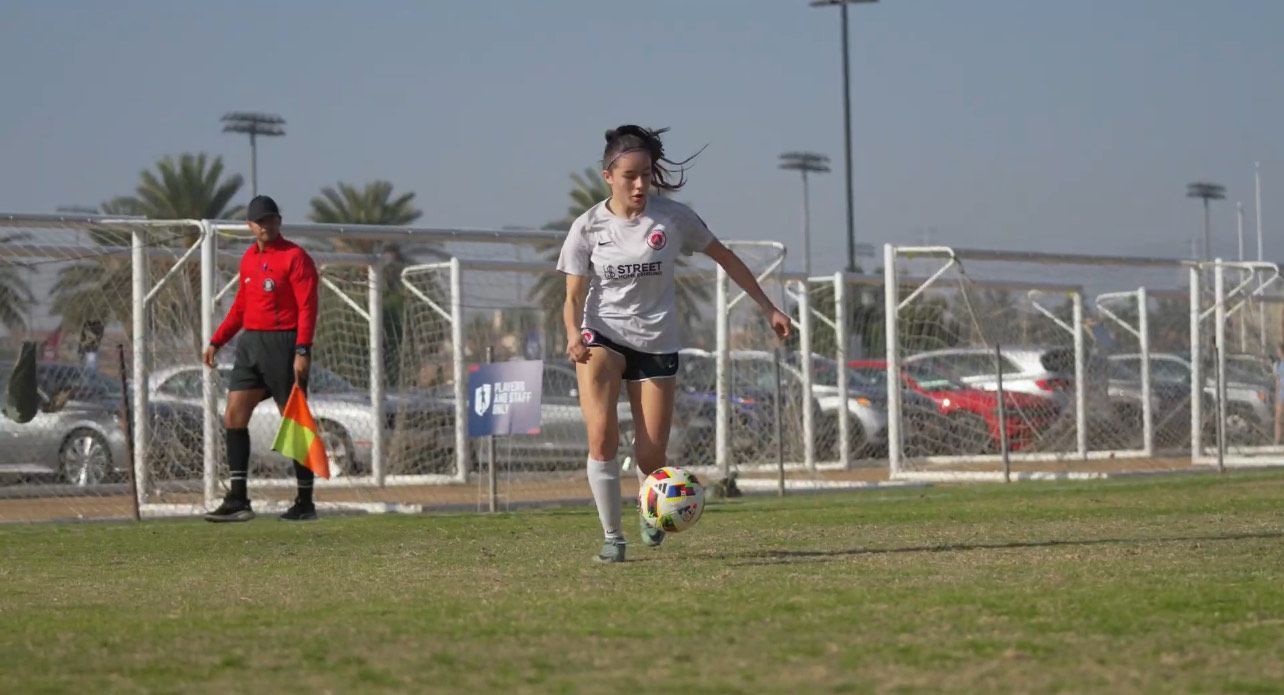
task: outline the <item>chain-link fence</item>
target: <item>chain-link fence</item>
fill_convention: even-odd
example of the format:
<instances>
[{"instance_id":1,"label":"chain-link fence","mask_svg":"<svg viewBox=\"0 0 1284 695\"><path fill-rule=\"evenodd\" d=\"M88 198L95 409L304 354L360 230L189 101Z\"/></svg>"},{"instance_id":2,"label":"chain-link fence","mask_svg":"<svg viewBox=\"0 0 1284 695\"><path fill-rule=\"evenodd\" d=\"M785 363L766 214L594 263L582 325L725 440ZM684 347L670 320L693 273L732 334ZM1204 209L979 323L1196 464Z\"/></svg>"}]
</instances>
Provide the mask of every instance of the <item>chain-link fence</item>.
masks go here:
<instances>
[{"instance_id":1,"label":"chain-link fence","mask_svg":"<svg viewBox=\"0 0 1284 695\"><path fill-rule=\"evenodd\" d=\"M669 460L717 479L737 475L747 482L782 471L793 477L846 476L873 480L1031 478L1174 469L1198 464L1265 465L1280 452L1276 416L1281 290L1276 266L889 247L882 274L810 278L782 272L785 248L773 242L730 242L770 296L794 321L794 336L778 345L759 307L703 255L684 259L676 274L683 346ZM318 484L322 508L370 511L506 507L587 499L582 469L587 446L573 366L564 358L564 278L553 270L561 234L287 224L285 234L308 249L319 266L321 315L314 345L310 400L335 476ZM252 241L244 224L85 217L0 217L0 377L7 381L24 349L35 352L38 392L34 417L0 417L0 516L2 520L129 517L137 506L143 515L194 513L215 503L228 486L221 422L233 345L224 348L215 371L200 365L200 353L235 296L238 260ZM488 442L467 437L467 374L485 360L543 359L541 428L534 433ZM251 420L251 486L261 510L286 505L294 483L289 462L269 449L280 415L268 400ZM625 395L619 404L623 461L632 464L632 413Z\"/></svg>"},{"instance_id":2,"label":"chain-link fence","mask_svg":"<svg viewBox=\"0 0 1284 695\"><path fill-rule=\"evenodd\" d=\"M1283 450L1279 429L1280 361L1284 356L1279 330L1281 319L1279 309L1284 298L1277 265L1266 263L1215 262L1202 264L1191 272L1191 281L1199 298L1198 315L1190 335L1197 347L1191 369L1204 394L1198 416L1202 426L1194 445L1196 462L1232 466L1276 465Z\"/></svg>"},{"instance_id":3,"label":"chain-link fence","mask_svg":"<svg viewBox=\"0 0 1284 695\"><path fill-rule=\"evenodd\" d=\"M1168 260L889 247L885 271L885 330L895 351L876 365L898 375L901 388L888 394L892 416L891 467L893 476L918 479L1080 476L1189 466L1192 435L1192 394L1189 263Z\"/></svg>"},{"instance_id":4,"label":"chain-link fence","mask_svg":"<svg viewBox=\"0 0 1284 695\"><path fill-rule=\"evenodd\" d=\"M30 216L0 218L0 377L5 393L20 397L27 385L9 382L24 346L35 354L35 414L29 419L12 413L0 418L0 519L111 518L132 516L135 498L145 506L166 496L190 492L188 481L201 475L202 411L199 404L152 403L134 375L144 364L168 365L191 359L201 350L201 273L196 257L208 230L202 222Z\"/></svg>"}]
</instances>

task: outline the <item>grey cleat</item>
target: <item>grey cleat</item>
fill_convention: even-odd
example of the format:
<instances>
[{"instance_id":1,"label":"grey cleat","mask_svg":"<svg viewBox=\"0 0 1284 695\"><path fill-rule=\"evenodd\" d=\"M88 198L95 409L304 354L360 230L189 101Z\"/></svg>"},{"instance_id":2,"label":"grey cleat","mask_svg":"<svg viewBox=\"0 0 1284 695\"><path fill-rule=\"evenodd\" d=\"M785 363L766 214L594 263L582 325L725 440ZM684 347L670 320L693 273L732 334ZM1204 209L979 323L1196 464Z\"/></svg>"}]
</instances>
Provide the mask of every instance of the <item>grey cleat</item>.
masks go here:
<instances>
[{"instance_id":1,"label":"grey cleat","mask_svg":"<svg viewBox=\"0 0 1284 695\"><path fill-rule=\"evenodd\" d=\"M651 547L658 547L663 541L666 534L664 530L650 526L643 517L639 513L640 527L640 532L644 545Z\"/></svg>"},{"instance_id":2,"label":"grey cleat","mask_svg":"<svg viewBox=\"0 0 1284 695\"><path fill-rule=\"evenodd\" d=\"M598 562L605 563L620 563L625 561L625 556L626 542L621 539L606 539L601 549L594 559Z\"/></svg>"}]
</instances>

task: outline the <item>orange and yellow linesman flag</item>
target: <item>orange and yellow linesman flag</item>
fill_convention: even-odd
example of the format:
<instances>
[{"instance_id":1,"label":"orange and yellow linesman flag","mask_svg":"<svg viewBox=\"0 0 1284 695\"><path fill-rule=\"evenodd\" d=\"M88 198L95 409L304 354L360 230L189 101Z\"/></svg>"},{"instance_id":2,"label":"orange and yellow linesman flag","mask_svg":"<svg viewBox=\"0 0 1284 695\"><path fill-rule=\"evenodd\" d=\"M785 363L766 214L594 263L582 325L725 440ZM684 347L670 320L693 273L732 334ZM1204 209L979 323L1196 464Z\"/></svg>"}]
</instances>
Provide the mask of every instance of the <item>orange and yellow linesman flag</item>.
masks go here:
<instances>
[{"instance_id":1,"label":"orange and yellow linesman flag","mask_svg":"<svg viewBox=\"0 0 1284 695\"><path fill-rule=\"evenodd\" d=\"M296 383L292 388L272 449L308 468L315 474L326 479L330 478L327 454L303 392Z\"/></svg>"}]
</instances>

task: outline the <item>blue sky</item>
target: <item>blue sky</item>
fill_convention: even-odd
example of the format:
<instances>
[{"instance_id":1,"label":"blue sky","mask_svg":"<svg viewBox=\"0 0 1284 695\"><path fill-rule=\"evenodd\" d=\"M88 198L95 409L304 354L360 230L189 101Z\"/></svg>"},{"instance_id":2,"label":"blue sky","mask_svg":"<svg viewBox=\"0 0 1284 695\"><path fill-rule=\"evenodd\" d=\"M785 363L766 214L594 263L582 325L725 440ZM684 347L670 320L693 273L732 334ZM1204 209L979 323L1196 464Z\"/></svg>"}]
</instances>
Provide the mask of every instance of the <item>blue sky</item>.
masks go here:
<instances>
[{"instance_id":1,"label":"blue sky","mask_svg":"<svg viewBox=\"0 0 1284 695\"><path fill-rule=\"evenodd\" d=\"M219 116L235 109L282 113L289 134L260 146L260 184L297 220L321 186L383 178L416 193L424 224L476 227L538 225L563 215L570 174L595 163L604 129L627 121L674 128L667 147L680 155L706 145L682 194L722 237L801 241L798 176L775 169L779 152L806 148L831 155L836 169L812 186L816 271L838 270L845 254L838 11L809 8L805 0L548 0L544 2L16 2L0 1L0 94L0 212L52 212L58 205L93 204L133 189L138 172L166 154L206 150L248 178L248 143L220 132ZM1274 0L886 0L851 8L857 236L863 242L919 240L963 246L1182 256L1201 227L1197 203L1183 198L1186 182L1217 180L1252 210L1252 162L1262 160L1268 256L1284 259L1284 43L1284 3ZM1216 209L1217 251L1233 254L1233 204Z\"/></svg>"}]
</instances>

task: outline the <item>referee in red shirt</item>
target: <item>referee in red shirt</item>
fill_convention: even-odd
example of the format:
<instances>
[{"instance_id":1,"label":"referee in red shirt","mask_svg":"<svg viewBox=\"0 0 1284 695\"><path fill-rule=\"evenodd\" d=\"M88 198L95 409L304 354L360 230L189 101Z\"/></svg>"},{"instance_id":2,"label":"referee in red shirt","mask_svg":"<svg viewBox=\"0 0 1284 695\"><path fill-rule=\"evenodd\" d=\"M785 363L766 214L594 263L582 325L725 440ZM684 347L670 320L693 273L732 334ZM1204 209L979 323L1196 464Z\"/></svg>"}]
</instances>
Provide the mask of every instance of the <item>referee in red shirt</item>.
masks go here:
<instances>
[{"instance_id":1,"label":"referee in red shirt","mask_svg":"<svg viewBox=\"0 0 1284 695\"><path fill-rule=\"evenodd\" d=\"M277 204L268 196L255 196L247 207L247 222L256 240L241 258L238 288L233 305L203 354L205 366L214 368L216 352L244 328L237 343L224 420L231 488L221 505L204 517L210 522L241 522L255 518L247 493L247 477L250 455L249 422L256 405L270 396L283 411L295 382L305 390L310 367L310 351L317 317L318 295L318 274L312 258L300 247L280 236L282 218ZM280 518L296 521L317 519L313 498L313 472L296 462L294 466L298 490L294 504Z\"/></svg>"}]
</instances>

